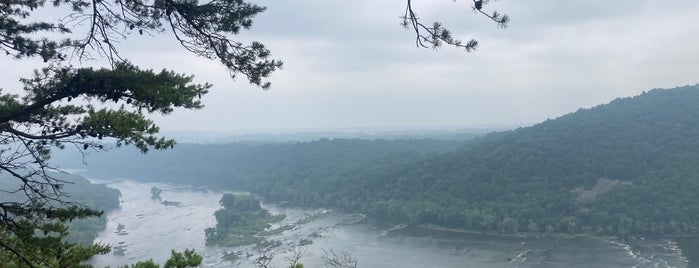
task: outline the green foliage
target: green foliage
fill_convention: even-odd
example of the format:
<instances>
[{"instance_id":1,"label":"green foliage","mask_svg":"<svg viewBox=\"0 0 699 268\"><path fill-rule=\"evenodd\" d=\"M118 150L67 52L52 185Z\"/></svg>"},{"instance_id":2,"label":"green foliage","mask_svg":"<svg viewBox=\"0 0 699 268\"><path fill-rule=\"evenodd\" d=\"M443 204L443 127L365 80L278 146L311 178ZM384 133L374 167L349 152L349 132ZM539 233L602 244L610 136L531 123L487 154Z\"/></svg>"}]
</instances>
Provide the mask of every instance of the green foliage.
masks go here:
<instances>
[{"instance_id":1,"label":"green foliage","mask_svg":"<svg viewBox=\"0 0 699 268\"><path fill-rule=\"evenodd\" d=\"M286 215L272 215L260 206L260 201L252 195L244 194L235 194L225 193L220 202L225 208L218 210L214 213L217 223L216 228L206 228L205 233L206 241L207 245L238 246L259 243L263 241L262 232L266 229L270 227L272 222L277 222L283 219Z\"/></svg>"},{"instance_id":2,"label":"green foliage","mask_svg":"<svg viewBox=\"0 0 699 268\"><path fill-rule=\"evenodd\" d=\"M120 268L157 268L161 267L152 260L148 260L146 261L141 261L131 265L126 265L122 267L117 267Z\"/></svg>"},{"instance_id":3,"label":"green foliage","mask_svg":"<svg viewBox=\"0 0 699 268\"><path fill-rule=\"evenodd\" d=\"M282 62L268 58L271 52L260 43L254 41L247 45L231 39L227 36L238 34L241 29L250 29L254 16L264 11L264 7L238 0L216 0L201 4L195 1L150 1L144 0L122 1L101 1L97 2L81 0L50 1L50 6L46 6L46 0L8 1L0 7L0 51L17 59L39 57L46 62L58 62L66 60L67 56L63 51L73 51L78 59L90 58L91 50L96 50L114 63L122 60L116 46L120 40L132 35L155 34L171 32L184 48L196 55L217 60L227 68L233 77L239 74L246 76L251 83L267 88L271 84L262 80L282 66ZM75 24L56 23L44 21L34 13L52 7L74 19L67 21ZM90 23L88 32L82 33L82 39L65 38L77 24L86 21ZM80 37L80 32L70 37Z\"/></svg>"},{"instance_id":4,"label":"green foliage","mask_svg":"<svg viewBox=\"0 0 699 268\"><path fill-rule=\"evenodd\" d=\"M696 234L699 220L693 211L699 210L699 197L695 194L699 188L696 180L699 145L696 135L699 131L699 86L666 90L654 90L633 98L619 99L609 104L583 110L527 128L494 134L475 140L465 148L429 159L393 167L391 171L381 173L368 168L355 173L351 184L340 181L343 192L333 192L334 200L348 200L342 202L366 204L353 209L364 210L377 217L416 224L435 223L444 226L499 233L533 232L627 236L639 234ZM594 190L594 185L604 178L620 183L590 199L581 199L575 189ZM365 196L366 189L377 189ZM363 202L353 201L363 197ZM303 192L311 196L315 192Z\"/></svg>"},{"instance_id":5,"label":"green foliage","mask_svg":"<svg viewBox=\"0 0 699 268\"><path fill-rule=\"evenodd\" d=\"M46 68L36 74L34 78L22 80L27 94L20 102L16 101L9 95L3 95L5 102L0 101L0 110L4 110L0 118L0 129L4 133L26 139L43 141L31 148L35 151L45 148L46 142L59 147L65 143L76 143L75 138L84 138L88 137L99 139L106 137L115 138L117 145L133 144L145 153L150 145L158 149L171 147L175 142L154 136L160 130L141 111L169 114L175 108L197 109L203 107L198 99L202 94L206 94L210 85L192 84L192 77L167 71L156 73L151 70L142 70L128 63L117 63L113 69L102 69L82 68L77 70L69 68ZM68 104L77 97L89 101L123 103L119 108L98 107L88 102ZM90 147L100 147L93 142L83 142ZM125 105L135 108L135 110L127 109ZM69 103L56 103L60 101L68 101ZM71 118L81 118L77 122Z\"/></svg>"},{"instance_id":6,"label":"green foliage","mask_svg":"<svg viewBox=\"0 0 699 268\"><path fill-rule=\"evenodd\" d=\"M172 250L170 259L168 259L163 267L166 268L177 268L198 267L201 263L203 261L203 257L197 254L194 250L186 249L183 253ZM122 266L116 268L160 268L160 265L156 264L153 260L148 260L146 261L142 261L135 264Z\"/></svg>"},{"instance_id":7,"label":"green foliage","mask_svg":"<svg viewBox=\"0 0 699 268\"><path fill-rule=\"evenodd\" d=\"M58 207L46 208L40 213L30 213L21 209L17 210L18 215L23 215L22 219L13 222L7 221L0 225L0 241L8 247L0 247L0 263L8 265L3 267L21 266L30 263L36 266L65 267L81 267L80 263L96 254L104 254L109 251L109 247L99 244L93 245L93 241L99 231L103 230L106 224L106 217L98 216L103 213L86 208L90 207L102 211L118 208L120 192L102 185L92 184L83 177L66 174L53 174L51 175L65 182L64 192L69 195L65 201L73 202L73 205L66 204ZM0 198L8 210L10 204L26 202L26 196L19 194L9 194L5 191L19 185L9 175L0 174L0 180L5 182L0 192Z\"/></svg>"},{"instance_id":8,"label":"green foliage","mask_svg":"<svg viewBox=\"0 0 699 268\"><path fill-rule=\"evenodd\" d=\"M38 67L33 77L21 79L24 91L22 95L0 93L0 173L9 175L20 185L9 191L25 193L26 202L0 202L0 223L3 232L9 232L0 239L0 248L15 254L29 265L33 262L42 262L43 255L24 255L19 245L10 244L11 232L21 231L19 222L27 221L29 227L52 223L55 217L62 221L101 214L94 210L65 210L64 181L51 175L48 171L57 170L49 162L52 149L62 149L67 145L72 145L84 152L90 149L103 150L102 138L114 141L117 146L133 145L143 152L174 147L174 141L158 136L159 129L149 117L152 113L168 114L177 109L200 109L202 97L212 85L192 83L194 77L165 70L158 72L143 70L131 64L120 55L116 45L128 36L172 32L177 41L187 50L199 56L218 61L228 69L231 76L244 75L250 83L267 89L271 84L264 79L283 65L281 61L270 59L270 51L257 41L247 44L231 40L231 36L251 27L253 17L266 8L240 0L216 0L201 4L197 1L145 0L113 1L69 0L23 0L0 2L0 51L16 59L41 58L46 64ZM93 52L108 59L111 68L74 68L66 60L71 57L81 62L92 59ZM41 14L56 14L63 11L66 19L59 23L45 20ZM86 32L78 33L71 30L85 28ZM64 51L72 51L74 55L66 55Z\"/></svg>"},{"instance_id":9,"label":"green foliage","mask_svg":"<svg viewBox=\"0 0 699 268\"><path fill-rule=\"evenodd\" d=\"M225 193L221 199L219 203L224 209L233 209L236 202L236 195L234 194L229 193Z\"/></svg>"},{"instance_id":10,"label":"green foliage","mask_svg":"<svg viewBox=\"0 0 699 268\"><path fill-rule=\"evenodd\" d=\"M174 107L199 108L198 96L207 92L208 85L191 84L192 77L165 71L158 73L148 70L142 70L128 63L117 63L113 69L98 69L46 68L31 79L23 79L26 95L20 99L11 95L2 95L0 101L0 143L10 149L0 152L0 171L13 177L5 180L18 183L8 191L24 193L26 202L0 204L0 221L9 228L15 225L11 222L24 220L39 221L54 218L65 221L92 215L101 215L95 210L65 210L60 208L69 200L65 194L70 190L64 178L56 173L48 172L54 169L49 164L51 148L62 148L67 144L79 146L82 150L103 148L100 139L111 138L118 146L132 144L144 152L150 147L158 149L170 148L174 145L174 141L156 137L159 128L139 110L168 114ZM95 103L121 102L120 108L97 107ZM91 245L90 235L77 239ZM70 104L71 99L81 97L85 102ZM39 216L45 211L50 211L52 215ZM101 209L98 204L91 203L85 205L95 205L94 209ZM94 232L94 227L85 230ZM132 108L128 110L124 103Z\"/></svg>"},{"instance_id":11,"label":"green foliage","mask_svg":"<svg viewBox=\"0 0 699 268\"><path fill-rule=\"evenodd\" d=\"M170 259L165 262L164 268L177 268L196 267L200 265L203 259L203 257L197 254L192 250L187 249L182 253L177 252L173 250L172 255Z\"/></svg>"},{"instance_id":12,"label":"green foliage","mask_svg":"<svg viewBox=\"0 0 699 268\"><path fill-rule=\"evenodd\" d=\"M96 254L106 254L110 250L109 246L98 244L85 246L64 241L68 233L68 228L61 221L40 222L26 220L17 222L11 229L4 225L0 225L0 240L3 244L3 248L0 249L0 262L6 267L22 267L26 265L37 267L89 267L81 264Z\"/></svg>"},{"instance_id":13,"label":"green foliage","mask_svg":"<svg viewBox=\"0 0 699 268\"><path fill-rule=\"evenodd\" d=\"M257 198L251 195L241 194L236 197L232 207L229 208L238 212L252 212L259 211L263 210L260 202ZM223 204L223 197L221 202ZM231 195L230 193L226 195ZM226 207L223 208L226 209Z\"/></svg>"}]
</instances>

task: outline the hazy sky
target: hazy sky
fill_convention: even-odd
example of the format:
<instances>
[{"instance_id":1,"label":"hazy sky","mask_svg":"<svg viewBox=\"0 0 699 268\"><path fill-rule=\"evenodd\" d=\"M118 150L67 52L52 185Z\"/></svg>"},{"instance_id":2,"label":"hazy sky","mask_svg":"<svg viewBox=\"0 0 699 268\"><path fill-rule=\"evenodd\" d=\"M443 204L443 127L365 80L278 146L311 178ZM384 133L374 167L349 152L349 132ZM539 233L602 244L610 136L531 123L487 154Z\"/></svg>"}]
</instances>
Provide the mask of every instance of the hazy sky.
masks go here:
<instances>
[{"instance_id":1,"label":"hazy sky","mask_svg":"<svg viewBox=\"0 0 699 268\"><path fill-rule=\"evenodd\" d=\"M274 57L285 62L284 69L272 75L272 90L266 91L252 86L243 78L232 81L223 67L216 62L195 57L177 45L170 36L131 38L120 44L122 56L143 67L158 69L166 68L195 75L198 82L210 82L215 86L204 99L205 108L198 111L179 111L166 118L156 117L163 131L252 131L313 130L367 128L371 129L456 128L477 126L525 125L607 102L615 98L636 95L645 90L699 83L699 1L676 0L636 1L590 0L586 1L500 0L487 5L513 17L508 29L500 29L486 18L471 12L470 0L413 0L418 16L428 22L438 18L461 39L477 38L481 44L474 54L450 47L435 50L415 48L413 33L402 28L399 24L406 0L356 1L312 0L283 1L257 1L269 9L257 17L252 29L236 38L261 41L270 48ZM16 77L31 73L32 63L1 57L0 85L5 91L16 92Z\"/></svg>"}]
</instances>

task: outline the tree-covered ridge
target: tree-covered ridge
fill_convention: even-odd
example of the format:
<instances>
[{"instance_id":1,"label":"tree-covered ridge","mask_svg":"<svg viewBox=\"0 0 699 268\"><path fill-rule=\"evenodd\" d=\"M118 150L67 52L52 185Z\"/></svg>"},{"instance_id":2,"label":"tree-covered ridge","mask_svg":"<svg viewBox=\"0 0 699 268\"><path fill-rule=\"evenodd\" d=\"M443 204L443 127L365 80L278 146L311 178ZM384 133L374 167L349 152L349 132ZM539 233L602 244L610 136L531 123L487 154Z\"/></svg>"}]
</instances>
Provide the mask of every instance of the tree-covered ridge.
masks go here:
<instances>
[{"instance_id":1,"label":"tree-covered ridge","mask_svg":"<svg viewBox=\"0 0 699 268\"><path fill-rule=\"evenodd\" d=\"M379 178L370 173L354 180L356 188L347 191L359 190L358 181L381 182L392 186L374 192L383 196L366 208L375 215L395 220L404 220L415 223L435 223L446 226L507 233L528 232L586 233L615 235L696 233L697 229L699 202L695 193L699 188L697 163L699 124L699 86L689 86L667 90L656 89L632 98L618 99L608 104L582 110L530 127L490 135L476 140L468 147L427 160L413 163L399 167ZM588 201L581 201L574 192L575 188L591 189L601 178L621 182L610 191Z\"/></svg>"},{"instance_id":2,"label":"tree-covered ridge","mask_svg":"<svg viewBox=\"0 0 699 268\"><path fill-rule=\"evenodd\" d=\"M655 89L634 97L618 99L607 104L569 114L530 127L490 134L464 143L444 143L426 140L382 141L346 140L324 140L306 143L254 145L188 145L178 154L157 152L157 157L127 163L114 156L103 162L98 159L87 159L92 168L103 167L100 162L118 166L120 172L139 169L142 173L123 174L155 179L152 174L163 174L161 179L178 179L182 183L195 177L200 184L251 191L273 201L289 201L297 205L329 207L364 212L379 218L415 224L433 224L479 231L506 233L555 233L608 235L696 233L699 216L699 180L699 86L688 86L667 90Z\"/></svg>"}]
</instances>

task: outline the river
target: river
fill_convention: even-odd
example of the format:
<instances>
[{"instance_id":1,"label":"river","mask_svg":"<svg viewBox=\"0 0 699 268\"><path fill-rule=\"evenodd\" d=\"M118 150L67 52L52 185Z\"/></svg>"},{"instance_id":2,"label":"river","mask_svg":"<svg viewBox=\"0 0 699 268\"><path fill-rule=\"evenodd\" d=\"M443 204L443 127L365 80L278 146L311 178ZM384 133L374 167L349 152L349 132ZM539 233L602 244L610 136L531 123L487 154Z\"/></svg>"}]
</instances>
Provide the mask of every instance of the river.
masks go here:
<instances>
[{"instance_id":1,"label":"river","mask_svg":"<svg viewBox=\"0 0 699 268\"><path fill-rule=\"evenodd\" d=\"M97 267L124 265L152 258L161 264L169 257L171 248L180 251L187 248L194 249L205 258L202 267L254 267L253 260L263 252L274 256L272 264L276 267L284 267L302 239L309 244L302 247L306 252L300 261L307 267L324 267L321 258L326 251L347 252L357 259L359 267L693 267L676 240L665 238L640 238L624 240L592 239L520 238L436 231L400 226L384 226L364 220L359 223L353 223L357 216L321 209L284 208L262 203L264 207L275 213L283 213L288 216L279 225L294 224L295 228L270 236L268 240L279 241L281 245L264 249L255 249L251 247L229 248L205 246L204 229L215 226L214 211L220 208L218 202L222 194L200 189L166 184L144 183L127 180L106 181L109 186L120 190L122 194L121 208L107 214L108 220L106 229L98 235L97 242L110 244L122 250L122 256L113 253L94 257L90 262ZM181 206L166 206L157 201L152 200L150 190L154 186L162 188L162 200L181 202ZM226 252L240 252L240 258L233 262L222 259ZM124 228L118 232L119 224Z\"/></svg>"}]
</instances>

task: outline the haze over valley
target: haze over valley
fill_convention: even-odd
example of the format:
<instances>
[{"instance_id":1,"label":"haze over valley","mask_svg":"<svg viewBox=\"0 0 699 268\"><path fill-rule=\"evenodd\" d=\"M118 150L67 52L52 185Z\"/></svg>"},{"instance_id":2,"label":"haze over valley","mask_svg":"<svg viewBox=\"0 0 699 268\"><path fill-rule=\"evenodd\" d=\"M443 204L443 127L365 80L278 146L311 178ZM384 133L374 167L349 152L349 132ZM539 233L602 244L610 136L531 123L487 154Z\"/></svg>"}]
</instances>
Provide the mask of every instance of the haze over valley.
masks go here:
<instances>
[{"instance_id":1,"label":"haze over valley","mask_svg":"<svg viewBox=\"0 0 699 268\"><path fill-rule=\"evenodd\" d=\"M67 168L82 169L81 173L89 177L110 180L121 186L120 178L149 183L164 183L217 191L248 192L261 198L277 212L313 215L319 209L337 211L337 218L361 214L363 226L385 230L403 230L407 233L450 232L465 235L461 241L476 239L490 245L491 254L505 254L500 237L518 237L525 243L544 243L540 239L556 240L601 238L583 243L634 244L649 238L648 243L635 244L629 251L634 254L660 254L659 252L643 253L645 247L659 247L669 256L635 260L648 265L669 262L679 265L690 263L695 250L689 241L673 238L696 234L694 213L699 207L699 201L694 193L697 189L695 165L690 165L699 154L697 142L699 106L699 86L669 89L654 89L635 97L617 99L607 104L585 109L531 126L510 130L467 135L459 131L447 136L442 132L418 137L385 135L347 138L320 138L312 134L297 134L286 139L251 139L228 143L179 144L174 149L143 154L131 148L120 148L85 156L86 166L75 165L76 156L63 152L54 156L54 161ZM550 265L557 257L530 255L516 265ZM284 236L280 245L263 249L279 254L291 252L296 241ZM519 253L534 254L540 250L550 252L554 248L523 248ZM323 238L328 245L350 243L339 238ZM608 260L635 263L633 259L618 258L611 254ZM602 268L610 263L586 263ZM148 196L147 187L142 187L140 196ZM348 231L339 226L339 233ZM262 237L263 241L276 240Z\"/></svg>"},{"instance_id":2,"label":"haze over valley","mask_svg":"<svg viewBox=\"0 0 699 268\"><path fill-rule=\"evenodd\" d=\"M445 1L391 0L378 1L180 0L0 0L0 268L114 267L137 268L252 267L256 268L459 267L699 267L699 52L699 0L585 1Z\"/></svg>"}]
</instances>

